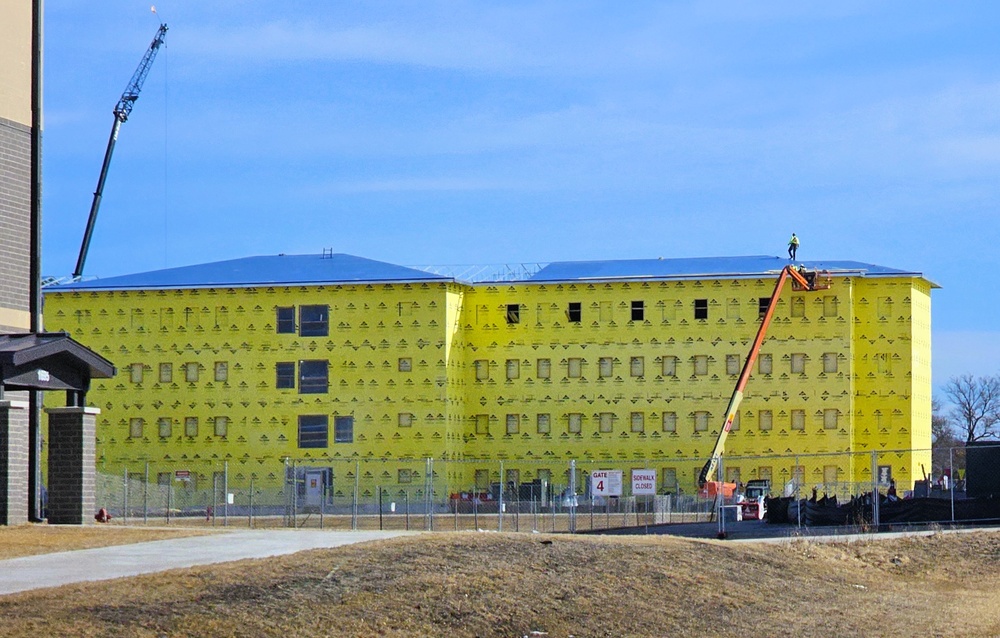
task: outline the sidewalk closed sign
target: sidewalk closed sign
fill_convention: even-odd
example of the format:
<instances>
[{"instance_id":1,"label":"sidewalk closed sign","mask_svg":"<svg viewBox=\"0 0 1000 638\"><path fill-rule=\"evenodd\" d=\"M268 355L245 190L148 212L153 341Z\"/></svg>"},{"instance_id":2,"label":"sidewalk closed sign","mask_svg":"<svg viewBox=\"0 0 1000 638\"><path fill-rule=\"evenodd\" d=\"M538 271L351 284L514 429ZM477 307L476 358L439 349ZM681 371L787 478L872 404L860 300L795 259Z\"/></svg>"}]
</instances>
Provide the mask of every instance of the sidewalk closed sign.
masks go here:
<instances>
[{"instance_id":1,"label":"sidewalk closed sign","mask_svg":"<svg viewBox=\"0 0 1000 638\"><path fill-rule=\"evenodd\" d=\"M656 470L650 469L641 469L643 470L632 469L632 493L634 496L645 495L656 495Z\"/></svg>"},{"instance_id":2,"label":"sidewalk closed sign","mask_svg":"<svg viewBox=\"0 0 1000 638\"><path fill-rule=\"evenodd\" d=\"M595 470L591 475L591 493L596 496L622 496L622 484L623 474L621 470Z\"/></svg>"}]
</instances>

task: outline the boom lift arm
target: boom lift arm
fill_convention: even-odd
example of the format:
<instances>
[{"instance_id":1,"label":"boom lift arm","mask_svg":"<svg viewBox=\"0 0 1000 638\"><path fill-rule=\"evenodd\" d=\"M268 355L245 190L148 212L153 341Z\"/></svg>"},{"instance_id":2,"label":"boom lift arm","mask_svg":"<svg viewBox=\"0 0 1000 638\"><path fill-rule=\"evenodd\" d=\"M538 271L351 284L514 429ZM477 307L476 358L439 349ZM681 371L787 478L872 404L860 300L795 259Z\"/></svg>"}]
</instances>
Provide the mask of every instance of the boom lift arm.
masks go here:
<instances>
[{"instance_id":1,"label":"boom lift arm","mask_svg":"<svg viewBox=\"0 0 1000 638\"><path fill-rule=\"evenodd\" d=\"M77 263L73 275L74 281L82 276L83 270L102 197L104 185L121 124L127 121L158 51L164 40L168 27L164 22L159 28L154 38L113 111L114 121L97 185Z\"/></svg>"},{"instance_id":2,"label":"boom lift arm","mask_svg":"<svg viewBox=\"0 0 1000 638\"><path fill-rule=\"evenodd\" d=\"M698 489L704 488L705 484L712 481L724 449L726 439L729 433L743 397L745 388L764 340L775 309L786 280L789 276L798 290L813 291L829 288L829 282L818 283L818 273L814 271L808 272L801 271L794 266L788 265L783 268L779 276L765 313L762 319L755 338L752 344L726 411L726 418L709 459L703 467L698 478Z\"/></svg>"}]
</instances>

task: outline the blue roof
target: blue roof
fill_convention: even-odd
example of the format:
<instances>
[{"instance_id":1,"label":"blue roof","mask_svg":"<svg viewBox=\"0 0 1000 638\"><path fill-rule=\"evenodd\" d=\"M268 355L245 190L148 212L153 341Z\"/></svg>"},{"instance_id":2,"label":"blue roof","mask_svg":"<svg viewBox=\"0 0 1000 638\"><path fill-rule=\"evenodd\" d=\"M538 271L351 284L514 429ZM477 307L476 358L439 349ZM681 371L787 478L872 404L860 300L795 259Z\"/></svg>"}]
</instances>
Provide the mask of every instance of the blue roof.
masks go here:
<instances>
[{"instance_id":1,"label":"blue roof","mask_svg":"<svg viewBox=\"0 0 1000 638\"><path fill-rule=\"evenodd\" d=\"M64 284L47 287L46 291L233 287L318 284L448 281L458 281L454 277L344 254L327 255L292 255L258 256ZM790 261L772 256L739 257L648 259L553 262L522 281L535 282L563 282L589 280L730 278L774 277ZM857 276L924 276L920 273L851 261L796 261L807 268Z\"/></svg>"},{"instance_id":2,"label":"blue roof","mask_svg":"<svg viewBox=\"0 0 1000 638\"><path fill-rule=\"evenodd\" d=\"M527 280L535 282L630 279L688 279L708 277L744 278L775 275L790 261L784 258L771 256L746 256L742 257L722 257L586 261L554 262L541 269ZM862 276L921 276L923 274L853 261L805 261L796 263L812 269Z\"/></svg>"},{"instance_id":3,"label":"blue roof","mask_svg":"<svg viewBox=\"0 0 1000 638\"><path fill-rule=\"evenodd\" d=\"M452 278L406 267L344 254L327 255L293 255L257 256L113 277L74 282L46 288L51 291L82 290L237 287L275 285L376 282L452 281Z\"/></svg>"}]
</instances>

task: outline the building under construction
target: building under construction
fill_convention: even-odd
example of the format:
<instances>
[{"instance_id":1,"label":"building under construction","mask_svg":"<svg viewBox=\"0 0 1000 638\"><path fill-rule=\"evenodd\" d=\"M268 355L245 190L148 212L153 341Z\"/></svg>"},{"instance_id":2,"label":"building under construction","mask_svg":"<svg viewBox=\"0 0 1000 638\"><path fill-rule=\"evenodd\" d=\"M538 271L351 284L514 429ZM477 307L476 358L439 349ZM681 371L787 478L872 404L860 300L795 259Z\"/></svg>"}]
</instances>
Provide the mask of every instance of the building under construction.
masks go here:
<instances>
[{"instance_id":1,"label":"building under construction","mask_svg":"<svg viewBox=\"0 0 1000 638\"><path fill-rule=\"evenodd\" d=\"M95 382L87 399L102 410L97 427L99 464L109 469L149 462L165 481L181 468L192 485L210 485L215 462L229 460L231 480L282 481L279 459L307 459L318 464L354 458L395 460L391 481L419 483L423 459L505 460L505 480L519 484L537 479L560 482L570 457L620 468L656 466L660 492L695 489L700 467L674 461L709 458L725 420L727 403L786 260L766 256L551 263L520 279L474 281L342 254L254 257L62 285L46 289L45 322L50 330L63 330L116 364L117 377ZM722 478L732 481L768 478L776 484L826 485L872 482L873 464L841 457L805 456L870 450L895 451L879 470L906 486L929 464L931 409L931 289L936 286L920 273L849 261L803 263L826 283L814 291L786 287L774 303L773 317L727 440ZM496 476L450 464L447 490L484 489ZM803 461L772 460L799 453Z\"/></svg>"}]
</instances>

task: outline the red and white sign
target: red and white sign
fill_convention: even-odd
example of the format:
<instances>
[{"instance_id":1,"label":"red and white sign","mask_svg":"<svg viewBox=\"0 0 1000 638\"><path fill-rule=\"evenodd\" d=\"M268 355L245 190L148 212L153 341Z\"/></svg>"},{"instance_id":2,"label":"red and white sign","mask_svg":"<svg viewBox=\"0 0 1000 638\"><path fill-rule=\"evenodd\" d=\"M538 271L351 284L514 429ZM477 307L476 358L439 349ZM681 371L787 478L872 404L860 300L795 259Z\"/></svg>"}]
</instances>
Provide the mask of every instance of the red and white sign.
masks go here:
<instances>
[{"instance_id":1,"label":"red and white sign","mask_svg":"<svg viewBox=\"0 0 1000 638\"><path fill-rule=\"evenodd\" d=\"M623 472L620 470L597 470L591 473L591 493L595 496L622 496L622 486Z\"/></svg>"},{"instance_id":2,"label":"red and white sign","mask_svg":"<svg viewBox=\"0 0 1000 638\"><path fill-rule=\"evenodd\" d=\"M655 469L632 469L632 493L634 496L645 495L655 495L657 482Z\"/></svg>"}]
</instances>

